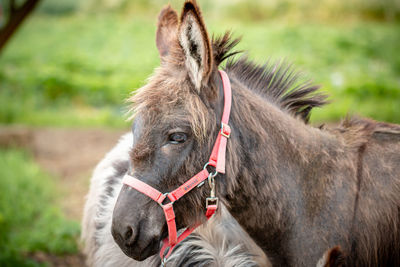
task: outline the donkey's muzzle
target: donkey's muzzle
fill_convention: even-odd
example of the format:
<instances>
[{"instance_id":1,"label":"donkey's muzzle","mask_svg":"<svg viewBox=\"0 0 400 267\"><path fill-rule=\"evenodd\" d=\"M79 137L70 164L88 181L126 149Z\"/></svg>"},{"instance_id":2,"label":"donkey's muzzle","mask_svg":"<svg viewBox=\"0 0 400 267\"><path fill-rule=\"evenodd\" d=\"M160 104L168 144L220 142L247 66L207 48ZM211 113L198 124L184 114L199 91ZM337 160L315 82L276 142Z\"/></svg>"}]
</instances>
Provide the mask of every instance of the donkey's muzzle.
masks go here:
<instances>
[{"instance_id":1,"label":"donkey's muzzle","mask_svg":"<svg viewBox=\"0 0 400 267\"><path fill-rule=\"evenodd\" d=\"M146 209L150 212L150 215L144 214L139 211L143 207L148 206L149 202L147 197L131 189L124 186L121 191L116 204L114 208L111 231L113 237L115 241L124 253L135 260L142 261L158 252L160 243L161 233L165 224L162 211L159 206L151 202L151 206Z\"/></svg>"},{"instance_id":2,"label":"donkey's muzzle","mask_svg":"<svg viewBox=\"0 0 400 267\"><path fill-rule=\"evenodd\" d=\"M142 261L151 256L157 253L159 248L159 242L157 237L150 238L144 238L140 236L140 231L135 231L134 227L126 226L121 226L117 227L113 225L112 228L112 234L116 242L123 252L128 256L138 261Z\"/></svg>"}]
</instances>

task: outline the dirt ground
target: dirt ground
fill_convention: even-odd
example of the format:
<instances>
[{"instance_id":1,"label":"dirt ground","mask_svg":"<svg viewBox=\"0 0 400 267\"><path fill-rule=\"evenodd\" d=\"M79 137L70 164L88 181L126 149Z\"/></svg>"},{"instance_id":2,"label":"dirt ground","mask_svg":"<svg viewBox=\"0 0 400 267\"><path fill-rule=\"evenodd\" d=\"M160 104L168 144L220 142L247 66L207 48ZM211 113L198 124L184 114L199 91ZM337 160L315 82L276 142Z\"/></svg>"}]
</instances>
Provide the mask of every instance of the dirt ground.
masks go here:
<instances>
[{"instance_id":1,"label":"dirt ground","mask_svg":"<svg viewBox=\"0 0 400 267\"><path fill-rule=\"evenodd\" d=\"M91 174L95 166L116 143L121 135L129 130L87 129L53 128L36 128L18 127L0 127L0 147L15 146L25 148L31 151L35 159L42 168L57 179L56 185L58 186L61 194L60 203L65 213L68 218L80 221L81 220L85 197L88 191ZM31 257L40 262L50 262L51 266L84 266L84 260L82 255L68 255L64 257L58 257L41 253L37 253Z\"/></svg>"}]
</instances>

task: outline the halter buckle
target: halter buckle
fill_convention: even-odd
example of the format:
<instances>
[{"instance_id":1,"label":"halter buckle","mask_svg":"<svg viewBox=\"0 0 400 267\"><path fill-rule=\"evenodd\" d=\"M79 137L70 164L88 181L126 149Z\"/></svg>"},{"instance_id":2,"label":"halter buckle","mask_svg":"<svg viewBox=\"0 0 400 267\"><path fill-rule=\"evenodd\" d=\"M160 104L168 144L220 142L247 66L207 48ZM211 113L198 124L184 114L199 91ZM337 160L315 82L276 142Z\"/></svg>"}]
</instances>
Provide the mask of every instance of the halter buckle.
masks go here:
<instances>
[{"instance_id":1,"label":"halter buckle","mask_svg":"<svg viewBox=\"0 0 400 267\"><path fill-rule=\"evenodd\" d=\"M231 130L230 126L222 122L221 123L221 132L220 130L221 135L227 138L230 138Z\"/></svg>"}]
</instances>

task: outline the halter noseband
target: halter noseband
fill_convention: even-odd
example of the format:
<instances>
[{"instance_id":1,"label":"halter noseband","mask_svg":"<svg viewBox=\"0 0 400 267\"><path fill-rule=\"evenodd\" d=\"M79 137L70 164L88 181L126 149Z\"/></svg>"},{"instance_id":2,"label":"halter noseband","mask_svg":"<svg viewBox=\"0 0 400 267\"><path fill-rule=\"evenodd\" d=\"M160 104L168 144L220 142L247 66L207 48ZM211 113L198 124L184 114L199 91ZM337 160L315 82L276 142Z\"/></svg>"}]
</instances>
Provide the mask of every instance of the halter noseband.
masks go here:
<instances>
[{"instance_id":1,"label":"halter noseband","mask_svg":"<svg viewBox=\"0 0 400 267\"><path fill-rule=\"evenodd\" d=\"M174 247L194 231L200 224L191 228L187 228L183 233L177 236L177 232L175 218L175 214L173 208L173 203L182 197L187 193L196 187L202 186L207 178L211 189L210 197L206 198L206 212L205 216L210 219L216 211L218 204L218 199L215 195L215 186L214 177L219 173L225 173L225 160L227 140L230 136L231 130L228 124L231 106L231 88L229 78L225 71L219 70L222 79L224 94L224 107L221 122L221 129L219 132L210 157L202 170L190 179L173 191L169 193L161 193L156 189L132 176L128 174L125 175L122 182L127 185L146 195L158 203L163 209L167 223L169 237L163 240L163 245L160 252L160 256L163 261L170 255ZM216 168L215 172L209 173L206 166L212 166ZM162 204L167 197L171 201L166 204ZM164 252L170 246L168 253L164 257Z\"/></svg>"}]
</instances>

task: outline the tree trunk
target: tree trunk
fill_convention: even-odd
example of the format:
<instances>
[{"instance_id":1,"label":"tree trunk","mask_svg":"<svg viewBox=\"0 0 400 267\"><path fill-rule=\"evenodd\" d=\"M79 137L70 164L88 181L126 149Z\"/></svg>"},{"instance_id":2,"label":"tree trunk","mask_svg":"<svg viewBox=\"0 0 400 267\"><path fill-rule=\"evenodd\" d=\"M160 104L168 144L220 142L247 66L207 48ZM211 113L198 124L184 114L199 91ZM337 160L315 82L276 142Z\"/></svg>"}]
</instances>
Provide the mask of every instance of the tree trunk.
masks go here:
<instances>
[{"instance_id":1,"label":"tree trunk","mask_svg":"<svg viewBox=\"0 0 400 267\"><path fill-rule=\"evenodd\" d=\"M0 52L1 52L7 42L17 29L23 21L33 10L40 0L28 0L24 2L24 3L21 7L17 8L15 5L14 1L10 1L10 15L6 24L4 28L0 29Z\"/></svg>"}]
</instances>

